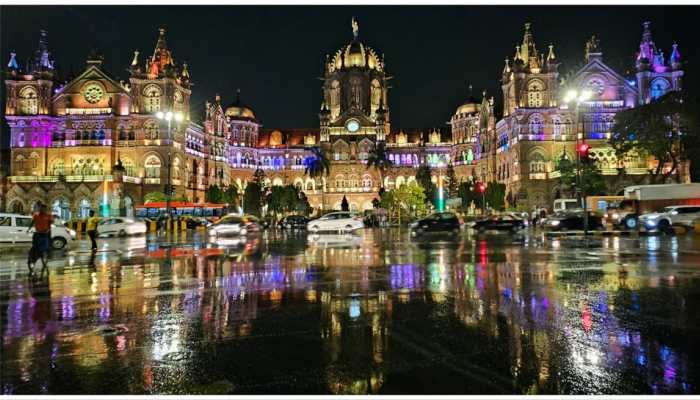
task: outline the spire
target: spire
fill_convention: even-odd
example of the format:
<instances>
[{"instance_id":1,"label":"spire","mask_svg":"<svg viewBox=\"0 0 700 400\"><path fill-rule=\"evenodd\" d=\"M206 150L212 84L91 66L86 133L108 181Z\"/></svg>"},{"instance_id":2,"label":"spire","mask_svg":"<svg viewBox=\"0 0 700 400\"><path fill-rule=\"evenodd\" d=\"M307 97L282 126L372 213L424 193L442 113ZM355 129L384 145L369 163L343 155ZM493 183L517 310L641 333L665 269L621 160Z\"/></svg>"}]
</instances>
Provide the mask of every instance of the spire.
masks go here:
<instances>
[{"instance_id":1,"label":"spire","mask_svg":"<svg viewBox=\"0 0 700 400\"><path fill-rule=\"evenodd\" d=\"M28 63L27 68L28 71L33 74L52 74L54 67L54 62L50 58L50 53L48 49L48 32L45 30L40 30L39 44L37 49L34 53L33 59Z\"/></svg>"},{"instance_id":2,"label":"spire","mask_svg":"<svg viewBox=\"0 0 700 400\"><path fill-rule=\"evenodd\" d=\"M139 51L137 50L134 51L134 56L131 63L131 67L134 69L138 67L138 61Z\"/></svg>"},{"instance_id":3,"label":"spire","mask_svg":"<svg viewBox=\"0 0 700 400\"><path fill-rule=\"evenodd\" d=\"M672 46L672 52L669 59L669 62L674 70L678 69L681 65L681 56L678 50L678 44L674 42Z\"/></svg>"},{"instance_id":4,"label":"spire","mask_svg":"<svg viewBox=\"0 0 700 400\"><path fill-rule=\"evenodd\" d=\"M547 62L553 62L557 59L556 58L554 51L554 45L552 44L551 43L548 47L549 49L547 57Z\"/></svg>"},{"instance_id":5,"label":"spire","mask_svg":"<svg viewBox=\"0 0 700 400\"><path fill-rule=\"evenodd\" d=\"M352 27L353 34L354 40L357 40L358 39L359 31L359 25L355 17L352 17L351 25Z\"/></svg>"},{"instance_id":6,"label":"spire","mask_svg":"<svg viewBox=\"0 0 700 400\"><path fill-rule=\"evenodd\" d=\"M505 58L505 63L503 71L503 75L505 75L509 74L511 70L510 66L510 62L508 57Z\"/></svg>"},{"instance_id":7,"label":"spire","mask_svg":"<svg viewBox=\"0 0 700 400\"><path fill-rule=\"evenodd\" d=\"M513 57L514 62L518 60L522 60L521 55L521 50L520 45L516 45L515 49L516 49L515 53L514 58Z\"/></svg>"},{"instance_id":8,"label":"spire","mask_svg":"<svg viewBox=\"0 0 700 400\"><path fill-rule=\"evenodd\" d=\"M13 50L11 53L10 51L10 59L7 65L8 68L13 71L19 70L19 66L17 61L16 58L16 54ZM674 43L674 47L675 49L675 45Z\"/></svg>"},{"instance_id":9,"label":"spire","mask_svg":"<svg viewBox=\"0 0 700 400\"><path fill-rule=\"evenodd\" d=\"M529 23L525 23L525 30L521 47L520 55L522 60L527 64L529 63L531 57L538 57L535 44L533 35L531 31L531 23L527 22Z\"/></svg>"},{"instance_id":10,"label":"spire","mask_svg":"<svg viewBox=\"0 0 700 400\"><path fill-rule=\"evenodd\" d=\"M185 62L184 61L181 73L181 77L185 79L189 80L190 76L188 69L188 64Z\"/></svg>"},{"instance_id":11,"label":"spire","mask_svg":"<svg viewBox=\"0 0 700 400\"><path fill-rule=\"evenodd\" d=\"M654 56L656 52L655 44L652 39L652 36L650 28L650 22L646 20L643 24L643 32L641 41L639 47L639 51L637 55L637 60L636 65L638 70L643 70L648 68L654 60Z\"/></svg>"},{"instance_id":12,"label":"spire","mask_svg":"<svg viewBox=\"0 0 700 400\"><path fill-rule=\"evenodd\" d=\"M166 32L165 28L161 27L160 29L159 27L159 37L157 41L155 49L158 50L167 50L167 45L165 36L165 32Z\"/></svg>"}]
</instances>

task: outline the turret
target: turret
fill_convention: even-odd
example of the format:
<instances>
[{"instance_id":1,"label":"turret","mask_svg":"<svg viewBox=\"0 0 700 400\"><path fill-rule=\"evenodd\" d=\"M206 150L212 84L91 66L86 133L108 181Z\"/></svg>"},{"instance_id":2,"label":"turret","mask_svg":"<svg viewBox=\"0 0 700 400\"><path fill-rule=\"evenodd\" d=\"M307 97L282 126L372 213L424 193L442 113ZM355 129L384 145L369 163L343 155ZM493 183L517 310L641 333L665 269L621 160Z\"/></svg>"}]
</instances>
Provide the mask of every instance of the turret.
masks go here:
<instances>
[{"instance_id":1,"label":"turret","mask_svg":"<svg viewBox=\"0 0 700 400\"><path fill-rule=\"evenodd\" d=\"M673 43L672 48L672 52L669 58L669 63L673 71L680 69L681 65L681 56L678 50L678 46L677 43Z\"/></svg>"}]
</instances>

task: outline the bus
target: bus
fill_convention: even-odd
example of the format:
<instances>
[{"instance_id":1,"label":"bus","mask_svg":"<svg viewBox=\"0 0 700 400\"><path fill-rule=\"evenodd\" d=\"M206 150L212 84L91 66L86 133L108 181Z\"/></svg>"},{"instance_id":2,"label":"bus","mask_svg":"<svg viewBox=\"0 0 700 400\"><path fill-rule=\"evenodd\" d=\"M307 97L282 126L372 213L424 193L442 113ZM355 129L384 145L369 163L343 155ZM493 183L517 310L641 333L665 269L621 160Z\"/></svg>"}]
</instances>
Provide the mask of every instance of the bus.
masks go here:
<instances>
[{"instance_id":1,"label":"bus","mask_svg":"<svg viewBox=\"0 0 700 400\"><path fill-rule=\"evenodd\" d=\"M229 208L228 204L205 203L197 203L177 201L170 202L171 216L177 218L184 216L198 217L202 217L213 220L217 219L225 215L229 212ZM140 218L157 219L166 216L167 202L150 202L145 204L136 206L136 217Z\"/></svg>"}]
</instances>

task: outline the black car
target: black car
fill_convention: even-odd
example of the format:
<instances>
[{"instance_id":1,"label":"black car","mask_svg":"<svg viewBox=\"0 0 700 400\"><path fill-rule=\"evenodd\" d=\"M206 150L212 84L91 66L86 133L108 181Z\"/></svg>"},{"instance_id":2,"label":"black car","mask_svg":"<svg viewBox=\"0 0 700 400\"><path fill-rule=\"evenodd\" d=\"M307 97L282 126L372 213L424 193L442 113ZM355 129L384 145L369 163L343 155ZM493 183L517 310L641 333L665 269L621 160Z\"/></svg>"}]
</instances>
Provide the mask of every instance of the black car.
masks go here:
<instances>
[{"instance_id":1,"label":"black car","mask_svg":"<svg viewBox=\"0 0 700 400\"><path fill-rule=\"evenodd\" d=\"M280 221L279 226L282 229L306 229L308 223L310 219L304 216L298 215L292 215L285 217Z\"/></svg>"},{"instance_id":2,"label":"black car","mask_svg":"<svg viewBox=\"0 0 700 400\"><path fill-rule=\"evenodd\" d=\"M527 225L526 221L512 214L504 214L500 215L497 215L476 221L473 226L476 231L483 232L489 230L516 232L526 227Z\"/></svg>"},{"instance_id":3,"label":"black car","mask_svg":"<svg viewBox=\"0 0 700 400\"><path fill-rule=\"evenodd\" d=\"M414 222L410 226L412 235L418 235L430 232L448 232L459 233L461 224L458 217L454 213L448 212L440 212L429 215L429 216Z\"/></svg>"},{"instance_id":4,"label":"black car","mask_svg":"<svg viewBox=\"0 0 700 400\"><path fill-rule=\"evenodd\" d=\"M547 217L544 223L544 228L548 230L555 231L578 230L584 230L584 216L583 212L566 212L564 213L558 213L551 216ZM603 218L593 213L589 213L588 218L588 230L600 230L604 229Z\"/></svg>"}]
</instances>

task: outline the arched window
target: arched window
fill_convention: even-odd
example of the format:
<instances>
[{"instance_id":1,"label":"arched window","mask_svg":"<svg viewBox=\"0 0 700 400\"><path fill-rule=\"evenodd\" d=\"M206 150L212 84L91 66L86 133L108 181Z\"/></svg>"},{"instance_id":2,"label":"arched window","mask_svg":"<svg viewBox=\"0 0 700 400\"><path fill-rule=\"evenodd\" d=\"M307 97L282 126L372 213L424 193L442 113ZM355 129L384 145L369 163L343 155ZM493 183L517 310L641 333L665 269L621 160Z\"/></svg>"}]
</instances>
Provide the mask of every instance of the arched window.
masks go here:
<instances>
[{"instance_id":1,"label":"arched window","mask_svg":"<svg viewBox=\"0 0 700 400\"><path fill-rule=\"evenodd\" d=\"M341 189L345 187L345 179L344 175L340 174L337 174L335 178L335 186L337 189Z\"/></svg>"},{"instance_id":2,"label":"arched window","mask_svg":"<svg viewBox=\"0 0 700 400\"><path fill-rule=\"evenodd\" d=\"M144 164L145 168L146 178L160 178L161 172L160 174L161 163L160 159L154 155L149 155L145 160Z\"/></svg>"},{"instance_id":3,"label":"arched window","mask_svg":"<svg viewBox=\"0 0 700 400\"><path fill-rule=\"evenodd\" d=\"M529 81L528 88L528 107L535 108L543 107L544 90L544 86L541 82L537 80Z\"/></svg>"},{"instance_id":4,"label":"arched window","mask_svg":"<svg viewBox=\"0 0 700 400\"><path fill-rule=\"evenodd\" d=\"M146 138L150 140L155 140L159 139L159 123L153 120L148 120L144 125L144 129Z\"/></svg>"},{"instance_id":5,"label":"arched window","mask_svg":"<svg viewBox=\"0 0 700 400\"><path fill-rule=\"evenodd\" d=\"M563 133L562 130L562 124L561 119L557 116L553 116L552 119L553 128L553 132L554 136L559 136Z\"/></svg>"},{"instance_id":6,"label":"arched window","mask_svg":"<svg viewBox=\"0 0 700 400\"><path fill-rule=\"evenodd\" d=\"M59 175L65 175L65 164L63 159L54 160L51 170L52 175L56 176Z\"/></svg>"},{"instance_id":7,"label":"arched window","mask_svg":"<svg viewBox=\"0 0 700 400\"><path fill-rule=\"evenodd\" d=\"M15 168L16 168L18 172L23 173L26 167L26 161L25 157L21 154L20 154L16 156L15 161Z\"/></svg>"},{"instance_id":8,"label":"arched window","mask_svg":"<svg viewBox=\"0 0 700 400\"><path fill-rule=\"evenodd\" d=\"M540 152L535 152L531 154L529 164L529 173L542 173L546 172L545 162L544 157Z\"/></svg>"},{"instance_id":9,"label":"arched window","mask_svg":"<svg viewBox=\"0 0 700 400\"><path fill-rule=\"evenodd\" d=\"M530 116L529 125L529 134L532 135L540 135L544 133L544 125L542 117L538 114L537 114Z\"/></svg>"},{"instance_id":10,"label":"arched window","mask_svg":"<svg viewBox=\"0 0 700 400\"><path fill-rule=\"evenodd\" d=\"M122 159L122 166L124 167L126 176L136 176L135 173L135 166L133 161L129 158L126 158Z\"/></svg>"},{"instance_id":11,"label":"arched window","mask_svg":"<svg viewBox=\"0 0 700 400\"><path fill-rule=\"evenodd\" d=\"M372 179L370 175L364 175L362 178L362 185L363 187L368 189L372 187Z\"/></svg>"},{"instance_id":12,"label":"arched window","mask_svg":"<svg viewBox=\"0 0 700 400\"><path fill-rule=\"evenodd\" d=\"M160 111L161 107L161 102L162 92L159 86L153 84L146 86L143 91L144 101L144 111L147 113L154 113Z\"/></svg>"},{"instance_id":13,"label":"arched window","mask_svg":"<svg viewBox=\"0 0 700 400\"><path fill-rule=\"evenodd\" d=\"M19 115L32 115L38 113L38 100L37 91L34 87L26 86L20 90L19 95Z\"/></svg>"}]
</instances>

